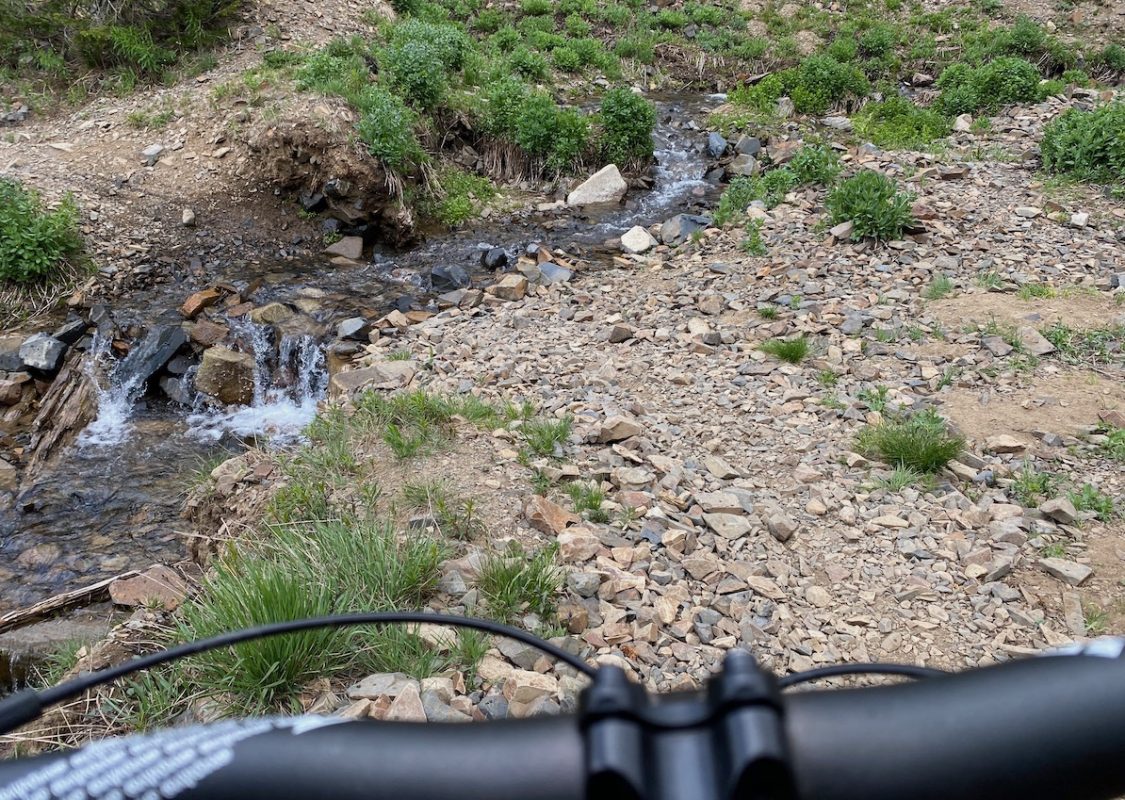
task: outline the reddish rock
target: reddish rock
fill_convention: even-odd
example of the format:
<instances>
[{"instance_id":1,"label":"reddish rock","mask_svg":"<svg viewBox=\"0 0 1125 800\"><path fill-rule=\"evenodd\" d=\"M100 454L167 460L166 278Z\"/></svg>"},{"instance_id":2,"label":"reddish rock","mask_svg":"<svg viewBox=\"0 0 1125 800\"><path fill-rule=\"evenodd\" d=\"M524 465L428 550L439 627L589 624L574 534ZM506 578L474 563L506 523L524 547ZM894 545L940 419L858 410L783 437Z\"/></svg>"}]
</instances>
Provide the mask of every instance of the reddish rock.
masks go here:
<instances>
[{"instance_id":1,"label":"reddish rock","mask_svg":"<svg viewBox=\"0 0 1125 800\"><path fill-rule=\"evenodd\" d=\"M547 533L558 535L570 524L578 523L580 518L544 497L537 495L533 495L526 505L524 511L524 515L534 529Z\"/></svg>"},{"instance_id":2,"label":"reddish rock","mask_svg":"<svg viewBox=\"0 0 1125 800\"><path fill-rule=\"evenodd\" d=\"M205 309L216 303L221 298L222 294L218 289L210 288L195 293L186 299L180 310L183 315L189 319L193 319Z\"/></svg>"},{"instance_id":3,"label":"reddish rock","mask_svg":"<svg viewBox=\"0 0 1125 800\"><path fill-rule=\"evenodd\" d=\"M132 607L157 603L165 610L174 610L181 604L187 593L187 583L175 572L164 565L155 565L138 576L116 580L109 587L110 597L115 604Z\"/></svg>"},{"instance_id":4,"label":"reddish rock","mask_svg":"<svg viewBox=\"0 0 1125 800\"><path fill-rule=\"evenodd\" d=\"M189 335L191 341L204 347L210 347L224 340L229 332L229 328L227 326L205 320L201 320L192 326Z\"/></svg>"}]
</instances>

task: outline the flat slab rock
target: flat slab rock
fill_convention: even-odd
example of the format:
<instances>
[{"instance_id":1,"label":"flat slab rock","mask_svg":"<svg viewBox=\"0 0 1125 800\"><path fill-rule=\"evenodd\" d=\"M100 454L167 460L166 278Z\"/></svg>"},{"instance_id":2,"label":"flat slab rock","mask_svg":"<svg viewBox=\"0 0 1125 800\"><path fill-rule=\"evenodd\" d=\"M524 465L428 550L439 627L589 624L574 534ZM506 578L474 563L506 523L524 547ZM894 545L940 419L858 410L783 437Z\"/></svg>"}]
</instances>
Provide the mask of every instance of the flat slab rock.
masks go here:
<instances>
[{"instance_id":1,"label":"flat slab rock","mask_svg":"<svg viewBox=\"0 0 1125 800\"><path fill-rule=\"evenodd\" d=\"M1093 569L1086 565L1060 558L1051 557L1039 559L1039 564L1046 572L1072 586L1079 586L1093 574Z\"/></svg>"}]
</instances>

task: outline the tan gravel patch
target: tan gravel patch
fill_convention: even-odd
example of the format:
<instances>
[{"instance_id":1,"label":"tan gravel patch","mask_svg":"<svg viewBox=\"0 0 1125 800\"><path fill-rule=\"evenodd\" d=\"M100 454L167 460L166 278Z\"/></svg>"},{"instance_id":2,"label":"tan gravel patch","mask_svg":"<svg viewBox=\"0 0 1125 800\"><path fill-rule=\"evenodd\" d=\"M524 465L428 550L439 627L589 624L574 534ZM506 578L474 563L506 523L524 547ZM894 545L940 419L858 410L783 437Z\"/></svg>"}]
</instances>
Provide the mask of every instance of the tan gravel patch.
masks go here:
<instances>
[{"instance_id":1,"label":"tan gravel patch","mask_svg":"<svg viewBox=\"0 0 1125 800\"><path fill-rule=\"evenodd\" d=\"M1059 297L1025 300L1008 293L984 293L958 296L935 302L929 311L947 327L958 330L966 324L986 324L992 321L1004 325L1043 327L1060 322L1077 329L1091 329L1109 326L1120 320L1125 313L1125 309L1108 295L1076 291L1064 292Z\"/></svg>"},{"instance_id":2,"label":"tan gravel patch","mask_svg":"<svg viewBox=\"0 0 1125 800\"><path fill-rule=\"evenodd\" d=\"M1125 409L1125 387L1122 383L1090 371L1078 369L1061 369L1057 373L1037 375L1024 387L1010 387L1008 393L998 393L989 388L958 389L949 394L942 409L970 440L981 441L991 435L1010 434L1030 443L1034 441L1033 431L1046 431L1061 434L1074 434L1083 427L1099 424L1099 412L1114 409Z\"/></svg>"}]
</instances>

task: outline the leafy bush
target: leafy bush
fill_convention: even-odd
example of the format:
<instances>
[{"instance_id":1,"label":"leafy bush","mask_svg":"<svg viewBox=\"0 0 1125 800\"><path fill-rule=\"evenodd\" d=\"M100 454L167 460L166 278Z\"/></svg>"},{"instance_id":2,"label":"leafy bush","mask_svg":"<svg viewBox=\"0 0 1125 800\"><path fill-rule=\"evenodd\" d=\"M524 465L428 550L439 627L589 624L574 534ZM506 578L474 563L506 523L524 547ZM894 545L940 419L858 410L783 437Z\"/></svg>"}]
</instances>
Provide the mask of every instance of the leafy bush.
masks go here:
<instances>
[{"instance_id":1,"label":"leafy bush","mask_svg":"<svg viewBox=\"0 0 1125 800\"><path fill-rule=\"evenodd\" d=\"M521 10L523 14L531 16L548 15L552 14L554 10L552 0L522 0L521 5Z\"/></svg>"},{"instance_id":2,"label":"leafy bush","mask_svg":"<svg viewBox=\"0 0 1125 800\"><path fill-rule=\"evenodd\" d=\"M360 138L367 146L371 154L382 161L391 169L404 170L421 157L421 149L414 134L415 115L403 103L400 99L381 87L369 86L360 95L357 107L361 115L358 130Z\"/></svg>"},{"instance_id":3,"label":"leafy bush","mask_svg":"<svg viewBox=\"0 0 1125 800\"><path fill-rule=\"evenodd\" d=\"M508 60L511 71L523 77L535 80L545 79L549 74L548 63L542 54L535 52L524 46L520 46L511 53Z\"/></svg>"},{"instance_id":4,"label":"leafy bush","mask_svg":"<svg viewBox=\"0 0 1125 800\"><path fill-rule=\"evenodd\" d=\"M841 170L841 166L838 155L828 147L821 145L805 145L796 152L787 165L796 177L798 185L818 184L827 185L833 182Z\"/></svg>"},{"instance_id":5,"label":"leafy bush","mask_svg":"<svg viewBox=\"0 0 1125 800\"><path fill-rule=\"evenodd\" d=\"M860 433L857 444L861 452L881 458L894 466L908 468L920 473L935 473L960 454L964 446L964 439L950 434L945 423L933 408L904 417L885 421L877 425L868 427Z\"/></svg>"},{"instance_id":6,"label":"leafy bush","mask_svg":"<svg viewBox=\"0 0 1125 800\"><path fill-rule=\"evenodd\" d=\"M574 167L588 146L590 129L588 121L577 111L572 109L560 109L549 95L537 92L530 95L523 101L515 121L515 142L527 153L543 159L548 166L559 171Z\"/></svg>"},{"instance_id":7,"label":"leafy bush","mask_svg":"<svg viewBox=\"0 0 1125 800\"><path fill-rule=\"evenodd\" d=\"M601 130L600 144L604 158L610 161L620 163L649 158L653 153L652 133L656 118L655 107L645 99L636 95L627 88L622 87L605 92L600 105L599 116Z\"/></svg>"},{"instance_id":8,"label":"leafy bush","mask_svg":"<svg viewBox=\"0 0 1125 800\"><path fill-rule=\"evenodd\" d=\"M560 70L567 72L577 72L581 71L583 64L579 56L573 49L564 46L556 48L552 54L552 60L555 67Z\"/></svg>"},{"instance_id":9,"label":"leafy bush","mask_svg":"<svg viewBox=\"0 0 1125 800\"><path fill-rule=\"evenodd\" d=\"M296 73L297 87L305 92L311 90L330 95L339 95L353 102L370 82L370 71L363 57L365 47L360 39L351 41L339 40L307 57Z\"/></svg>"},{"instance_id":10,"label":"leafy bush","mask_svg":"<svg viewBox=\"0 0 1125 800\"><path fill-rule=\"evenodd\" d=\"M837 60L831 54L809 56L797 66L768 76L752 87L741 87L730 94L732 102L763 113L773 113L778 99L786 94L792 99L795 109L802 113L819 114L848 99L865 97L870 91L870 85L862 71L855 65Z\"/></svg>"},{"instance_id":11,"label":"leafy bush","mask_svg":"<svg viewBox=\"0 0 1125 800\"><path fill-rule=\"evenodd\" d=\"M868 103L853 119L856 131L881 147L898 148L918 148L949 134L951 127L948 118L933 110L919 107L906 98L895 95L881 102Z\"/></svg>"},{"instance_id":12,"label":"leafy bush","mask_svg":"<svg viewBox=\"0 0 1125 800\"><path fill-rule=\"evenodd\" d=\"M459 28L454 25L433 23L410 19L395 25L391 34L391 46L402 46L409 42L424 42L430 45L446 70L450 72L456 72L462 69L467 55L472 47L469 37Z\"/></svg>"},{"instance_id":13,"label":"leafy bush","mask_svg":"<svg viewBox=\"0 0 1125 800\"><path fill-rule=\"evenodd\" d=\"M1051 172L1071 175L1082 180L1104 183L1125 183L1125 102L1119 101L1089 111L1069 110L1048 124L1044 130L1041 152L1044 168Z\"/></svg>"},{"instance_id":14,"label":"leafy bush","mask_svg":"<svg viewBox=\"0 0 1125 800\"><path fill-rule=\"evenodd\" d=\"M64 73L68 64L99 68L120 68L145 77L159 77L184 54L212 43L225 33L225 24L239 9L241 0L163 0L109 4L88 0L38 0L31 2L0 0L0 14L5 22L0 27L0 64L17 69L30 68Z\"/></svg>"},{"instance_id":15,"label":"leafy bush","mask_svg":"<svg viewBox=\"0 0 1125 800\"><path fill-rule=\"evenodd\" d=\"M944 70L938 80L937 85L942 91L937 103L941 111L951 115L974 112L980 110L992 111L1006 104L1035 101L1039 95L1039 74L1035 66L1021 58L1003 57L975 68L962 63L952 65Z\"/></svg>"},{"instance_id":16,"label":"leafy bush","mask_svg":"<svg viewBox=\"0 0 1125 800\"><path fill-rule=\"evenodd\" d=\"M796 69L789 92L797 112L816 114L821 113L850 97L865 97L871 89L861 69L849 64L843 64L825 54L807 57Z\"/></svg>"},{"instance_id":17,"label":"leafy bush","mask_svg":"<svg viewBox=\"0 0 1125 800\"><path fill-rule=\"evenodd\" d=\"M1097 55L1094 62L1105 68L1115 72L1121 73L1125 72L1125 46L1114 43L1105 46Z\"/></svg>"},{"instance_id":18,"label":"leafy bush","mask_svg":"<svg viewBox=\"0 0 1125 800\"><path fill-rule=\"evenodd\" d=\"M66 261L78 254L82 246L76 226L77 209L69 197L53 210L45 209L37 193L24 188L14 181L0 178L0 281L26 285L49 280Z\"/></svg>"},{"instance_id":19,"label":"leafy bush","mask_svg":"<svg viewBox=\"0 0 1125 800\"><path fill-rule=\"evenodd\" d=\"M446 69L441 59L441 51L437 45L422 41L409 40L399 44L392 44L384 53L383 62L389 76L389 86L407 102L424 110L432 108L440 102L448 89Z\"/></svg>"},{"instance_id":20,"label":"leafy bush","mask_svg":"<svg viewBox=\"0 0 1125 800\"><path fill-rule=\"evenodd\" d=\"M529 93L528 88L518 80L508 77L491 84L485 92L485 102L482 122L486 131L492 135L514 140L518 122Z\"/></svg>"},{"instance_id":21,"label":"leafy bush","mask_svg":"<svg viewBox=\"0 0 1125 800\"><path fill-rule=\"evenodd\" d=\"M880 240L897 238L914 221L911 208L912 196L898 191L895 182L881 173L870 170L864 170L844 181L829 193L826 200L830 223L835 224L849 221L853 223L852 239L859 239L868 237Z\"/></svg>"}]
</instances>

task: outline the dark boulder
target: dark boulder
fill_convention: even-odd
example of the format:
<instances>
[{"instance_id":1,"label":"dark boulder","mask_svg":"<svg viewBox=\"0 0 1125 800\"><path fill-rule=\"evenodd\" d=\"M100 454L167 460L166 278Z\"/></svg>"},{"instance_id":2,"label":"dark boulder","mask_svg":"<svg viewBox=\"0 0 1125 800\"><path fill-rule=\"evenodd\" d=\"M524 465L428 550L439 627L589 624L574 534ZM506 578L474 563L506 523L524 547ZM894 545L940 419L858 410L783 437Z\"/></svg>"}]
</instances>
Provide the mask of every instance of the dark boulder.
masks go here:
<instances>
[{"instance_id":1,"label":"dark boulder","mask_svg":"<svg viewBox=\"0 0 1125 800\"><path fill-rule=\"evenodd\" d=\"M187 335L179 325L167 325L150 331L119 365L116 371L117 381L121 386L131 382L135 385L144 382L163 367L187 341Z\"/></svg>"},{"instance_id":2,"label":"dark boulder","mask_svg":"<svg viewBox=\"0 0 1125 800\"><path fill-rule=\"evenodd\" d=\"M468 287L471 283L471 279L466 270L458 265L434 267L431 271L431 284L434 292L445 292Z\"/></svg>"},{"instance_id":3,"label":"dark boulder","mask_svg":"<svg viewBox=\"0 0 1125 800\"><path fill-rule=\"evenodd\" d=\"M484 268L494 271L501 269L508 265L510 262L509 254L503 248L495 247L482 252L481 257L481 263Z\"/></svg>"},{"instance_id":4,"label":"dark boulder","mask_svg":"<svg viewBox=\"0 0 1125 800\"><path fill-rule=\"evenodd\" d=\"M660 235L661 243L668 245L678 245L687 241L694 232L702 230L711 224L711 219L705 216L684 214L678 214L663 223Z\"/></svg>"},{"instance_id":5,"label":"dark boulder","mask_svg":"<svg viewBox=\"0 0 1125 800\"><path fill-rule=\"evenodd\" d=\"M25 340L19 348L19 356L26 368L43 373L54 374L61 366L62 360L68 347L65 343L45 333L37 333Z\"/></svg>"}]
</instances>

